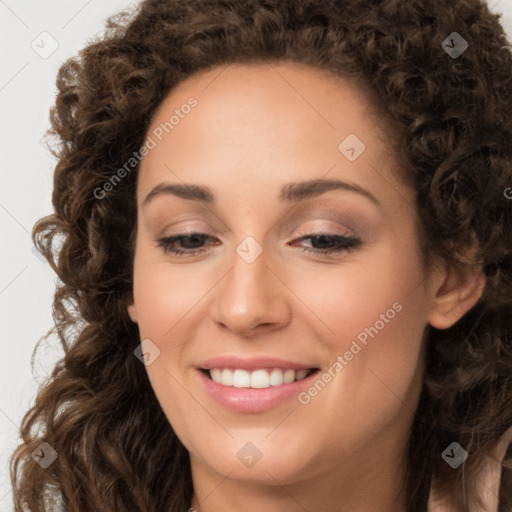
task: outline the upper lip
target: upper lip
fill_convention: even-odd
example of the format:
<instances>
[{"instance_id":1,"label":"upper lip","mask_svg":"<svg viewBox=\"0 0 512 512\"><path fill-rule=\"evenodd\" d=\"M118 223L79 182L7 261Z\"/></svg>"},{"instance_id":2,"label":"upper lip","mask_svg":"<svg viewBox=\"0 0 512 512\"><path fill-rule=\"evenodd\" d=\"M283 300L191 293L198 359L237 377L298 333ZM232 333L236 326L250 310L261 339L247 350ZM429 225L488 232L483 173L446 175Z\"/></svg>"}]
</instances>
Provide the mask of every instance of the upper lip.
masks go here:
<instances>
[{"instance_id":1,"label":"upper lip","mask_svg":"<svg viewBox=\"0 0 512 512\"><path fill-rule=\"evenodd\" d=\"M262 356L242 359L234 356L218 356L206 360L199 364L199 368L202 369L209 370L213 368L232 368L237 369L252 370L270 368L292 369L296 370L316 368L318 366L310 365L306 365L269 356Z\"/></svg>"}]
</instances>

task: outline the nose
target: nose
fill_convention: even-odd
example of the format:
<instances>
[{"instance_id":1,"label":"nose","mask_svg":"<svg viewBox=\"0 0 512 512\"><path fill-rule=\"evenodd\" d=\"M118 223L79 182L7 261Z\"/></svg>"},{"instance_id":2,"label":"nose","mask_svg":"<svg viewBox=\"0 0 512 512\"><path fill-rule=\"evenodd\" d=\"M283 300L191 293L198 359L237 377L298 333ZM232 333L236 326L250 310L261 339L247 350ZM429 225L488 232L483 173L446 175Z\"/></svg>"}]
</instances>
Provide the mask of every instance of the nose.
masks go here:
<instances>
[{"instance_id":1,"label":"nose","mask_svg":"<svg viewBox=\"0 0 512 512\"><path fill-rule=\"evenodd\" d=\"M284 327L290 320L291 315L290 306L290 296L292 295L284 283L283 276L279 275L279 268L275 265L270 266L264 250L254 261L249 262L235 252L232 267L216 289L215 303L212 314L214 321L239 336L248 337L264 330L272 330Z\"/></svg>"}]
</instances>

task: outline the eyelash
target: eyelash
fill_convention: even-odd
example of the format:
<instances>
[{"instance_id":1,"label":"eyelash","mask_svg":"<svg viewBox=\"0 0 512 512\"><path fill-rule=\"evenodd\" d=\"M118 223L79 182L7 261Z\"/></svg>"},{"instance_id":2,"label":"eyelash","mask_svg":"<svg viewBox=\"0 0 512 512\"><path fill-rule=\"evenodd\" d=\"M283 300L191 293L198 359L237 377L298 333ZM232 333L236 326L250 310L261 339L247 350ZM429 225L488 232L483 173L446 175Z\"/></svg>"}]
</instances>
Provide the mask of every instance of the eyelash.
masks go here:
<instances>
[{"instance_id":1,"label":"eyelash","mask_svg":"<svg viewBox=\"0 0 512 512\"><path fill-rule=\"evenodd\" d=\"M327 256L332 253L338 253L344 251L349 251L354 249L360 245L361 240L355 237L350 237L338 235L332 235L324 233L305 235L297 240L298 241L320 237L326 238L338 243L338 248L319 249L303 247L302 252L310 253L320 255ZM178 235L170 237L165 237L158 240L158 247L162 247L165 253L169 253L179 257L184 257L196 255L205 251L205 248L191 249L178 249L172 246L174 243L180 240L199 236L201 238L211 239L212 237L206 234L196 232L186 235Z\"/></svg>"}]
</instances>

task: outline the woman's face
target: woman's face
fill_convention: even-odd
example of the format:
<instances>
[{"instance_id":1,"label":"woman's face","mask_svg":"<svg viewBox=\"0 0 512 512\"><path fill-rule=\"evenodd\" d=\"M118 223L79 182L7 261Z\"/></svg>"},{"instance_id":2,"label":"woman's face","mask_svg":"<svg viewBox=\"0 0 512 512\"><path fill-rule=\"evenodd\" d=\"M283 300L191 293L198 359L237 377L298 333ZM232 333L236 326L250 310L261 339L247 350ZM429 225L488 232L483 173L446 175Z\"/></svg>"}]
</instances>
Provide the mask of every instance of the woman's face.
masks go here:
<instances>
[{"instance_id":1,"label":"woman's face","mask_svg":"<svg viewBox=\"0 0 512 512\"><path fill-rule=\"evenodd\" d=\"M373 116L363 94L351 83L299 65L231 65L206 71L181 83L162 104L148 129L148 152L141 162L137 188L138 221L134 267L134 301L129 307L130 318L138 324L147 358L147 371L152 387L172 427L190 453L194 474L227 475L234 479L286 484L348 470L355 475L380 461L401 460L422 384L422 337L434 309L436 293L445 276L437 272L425 279L420 262L414 192L398 181L386 141L377 131L380 119ZM315 185L316 180L329 180L330 186Z\"/></svg>"}]
</instances>

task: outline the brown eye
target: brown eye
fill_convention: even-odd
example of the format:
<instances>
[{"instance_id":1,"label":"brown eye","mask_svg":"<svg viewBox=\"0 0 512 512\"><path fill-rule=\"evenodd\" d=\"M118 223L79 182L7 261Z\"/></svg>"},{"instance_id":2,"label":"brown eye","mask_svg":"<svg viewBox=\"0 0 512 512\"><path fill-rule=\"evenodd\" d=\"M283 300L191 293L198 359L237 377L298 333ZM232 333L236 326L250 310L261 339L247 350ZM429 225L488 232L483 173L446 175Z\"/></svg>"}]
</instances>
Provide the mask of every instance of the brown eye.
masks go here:
<instances>
[{"instance_id":1,"label":"brown eye","mask_svg":"<svg viewBox=\"0 0 512 512\"><path fill-rule=\"evenodd\" d=\"M361 241L360 239L353 237L349 237L340 235L320 234L315 235L308 235L301 237L298 241L309 239L312 239L312 245L318 245L321 247L303 247L301 251L317 254L325 254L336 253L353 249L360 245Z\"/></svg>"},{"instance_id":2,"label":"brown eye","mask_svg":"<svg viewBox=\"0 0 512 512\"><path fill-rule=\"evenodd\" d=\"M352 250L359 246L362 241L358 238L339 235L322 234L305 235L295 242L311 239L313 247L302 247L303 252L318 254L322 255ZM164 252L178 256L186 256L199 254L205 251L204 242L213 238L208 235L201 233L193 233L185 235L177 235L170 237L165 237L158 240L158 246L163 248ZM182 247L176 247L177 242Z\"/></svg>"},{"instance_id":3,"label":"brown eye","mask_svg":"<svg viewBox=\"0 0 512 512\"><path fill-rule=\"evenodd\" d=\"M163 248L164 252L173 254L179 256L193 255L204 251L206 249L200 245L206 240L211 239L210 235L199 233L193 233L185 235L178 235L170 237L165 237L158 240L158 246ZM178 242L183 245L181 248L174 245Z\"/></svg>"}]
</instances>

